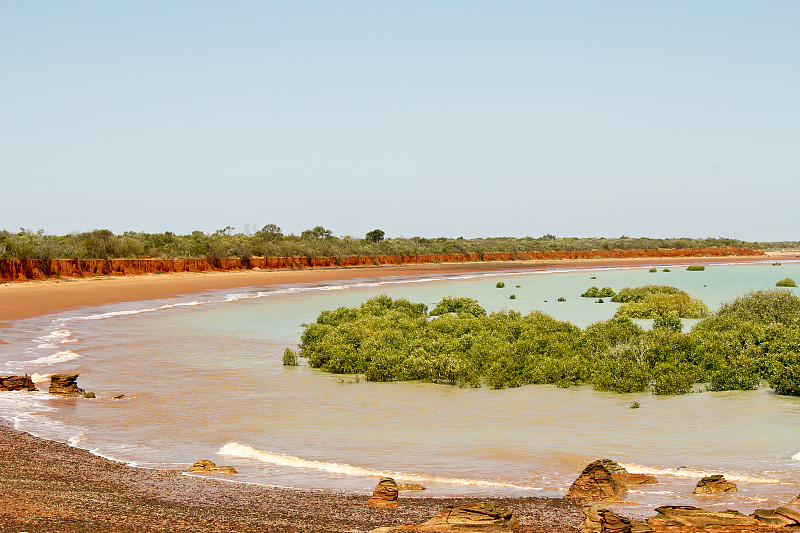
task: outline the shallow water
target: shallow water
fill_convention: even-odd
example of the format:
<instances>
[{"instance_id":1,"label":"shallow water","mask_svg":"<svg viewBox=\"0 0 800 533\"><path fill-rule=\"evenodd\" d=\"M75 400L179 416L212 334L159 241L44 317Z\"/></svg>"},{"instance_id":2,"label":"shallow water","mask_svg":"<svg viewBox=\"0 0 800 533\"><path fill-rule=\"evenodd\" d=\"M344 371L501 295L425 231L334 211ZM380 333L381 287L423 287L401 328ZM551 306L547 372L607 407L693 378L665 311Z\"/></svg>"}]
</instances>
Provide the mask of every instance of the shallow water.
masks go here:
<instances>
[{"instance_id":1,"label":"shallow water","mask_svg":"<svg viewBox=\"0 0 800 533\"><path fill-rule=\"evenodd\" d=\"M652 283L676 285L703 299L712 308L754 289L769 288L785 276L800 280L800 263L785 263L779 267L763 264L706 267L705 272L689 272L679 266L652 274L645 269L600 269L534 274L483 273L474 275L360 280L291 287L266 287L211 292L186 298L105 306L19 322L0 347L0 362L12 373L80 372L80 386L97 393L99 400L50 398L46 393L0 393L0 415L12 419L18 428L147 467L184 467L203 457L234 466L242 473L236 479L283 486L338 488L369 492L382 474L429 487L424 495L562 495L586 463L606 456L623 463L633 471L654 473L663 483L632 490L629 499L649 506L680 502L707 507L750 509L784 503L799 494L800 453L800 398L773 395L769 388L746 392L707 392L674 397L596 392L589 387L528 386L511 390L470 389L416 382L372 383L328 374L306 367L282 367L283 348L296 344L304 322L313 321L321 309L355 305L380 293L433 305L445 295L472 296L490 311L505 307L525 313L537 309L582 326L612 316L617 305L578 297L589 285L620 287ZM719 472L740 485L739 495L699 498L689 494L700 476ZM632 401L639 401L641 409L629 409ZM499 279L506 288L494 288Z\"/></svg>"}]
</instances>

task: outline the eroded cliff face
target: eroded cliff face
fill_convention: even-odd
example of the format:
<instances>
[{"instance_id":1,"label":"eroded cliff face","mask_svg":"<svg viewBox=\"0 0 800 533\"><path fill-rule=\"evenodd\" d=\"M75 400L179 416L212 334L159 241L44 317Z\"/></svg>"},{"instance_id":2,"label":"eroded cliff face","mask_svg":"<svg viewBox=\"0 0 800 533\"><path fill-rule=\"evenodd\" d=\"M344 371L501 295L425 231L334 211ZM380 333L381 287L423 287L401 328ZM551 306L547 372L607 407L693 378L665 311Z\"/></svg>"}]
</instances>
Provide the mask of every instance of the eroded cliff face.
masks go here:
<instances>
[{"instance_id":1,"label":"eroded cliff face","mask_svg":"<svg viewBox=\"0 0 800 533\"><path fill-rule=\"evenodd\" d=\"M607 250L570 252L525 252L515 253L398 255L327 257L253 257L248 259L230 258L214 261L204 258L146 259L103 259L81 260L77 259L25 260L10 259L0 260L0 281L13 281L39 280L51 277L79 277L160 273L220 271L255 269L291 269L386 265L491 261L612 258L654 258L712 256L742 256L763 255L762 251L736 248L708 248L704 249Z\"/></svg>"}]
</instances>

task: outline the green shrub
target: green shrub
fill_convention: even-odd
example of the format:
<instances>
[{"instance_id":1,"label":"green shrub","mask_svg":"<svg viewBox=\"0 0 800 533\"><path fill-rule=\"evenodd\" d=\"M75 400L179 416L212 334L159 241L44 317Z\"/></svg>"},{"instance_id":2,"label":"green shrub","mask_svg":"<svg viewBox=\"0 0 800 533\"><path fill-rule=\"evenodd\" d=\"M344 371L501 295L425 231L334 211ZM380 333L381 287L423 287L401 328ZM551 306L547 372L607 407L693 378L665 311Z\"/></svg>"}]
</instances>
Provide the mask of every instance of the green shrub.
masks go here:
<instances>
[{"instance_id":1,"label":"green shrub","mask_svg":"<svg viewBox=\"0 0 800 533\"><path fill-rule=\"evenodd\" d=\"M509 297L509 299L516 299L516 298L515 294L511 294Z\"/></svg>"},{"instance_id":2,"label":"green shrub","mask_svg":"<svg viewBox=\"0 0 800 533\"><path fill-rule=\"evenodd\" d=\"M600 304L604 303L604 301L601 297L600 299L596 300L595 304L596 303L602 303Z\"/></svg>"},{"instance_id":3,"label":"green shrub","mask_svg":"<svg viewBox=\"0 0 800 533\"><path fill-rule=\"evenodd\" d=\"M680 318L676 312L669 312L665 314L655 317L653 323L653 328L663 328L672 330L678 332L682 331L683 325Z\"/></svg>"},{"instance_id":4,"label":"green shrub","mask_svg":"<svg viewBox=\"0 0 800 533\"><path fill-rule=\"evenodd\" d=\"M664 272L670 272L672 271L668 268L665 268L661 271Z\"/></svg>"},{"instance_id":5,"label":"green shrub","mask_svg":"<svg viewBox=\"0 0 800 533\"><path fill-rule=\"evenodd\" d=\"M298 362L297 355L294 351L289 348L286 348L283 355L282 362L284 366L298 366Z\"/></svg>"},{"instance_id":6,"label":"green shrub","mask_svg":"<svg viewBox=\"0 0 800 533\"><path fill-rule=\"evenodd\" d=\"M496 283L496 288L504 288L505 286L504 282L501 281Z\"/></svg>"},{"instance_id":7,"label":"green shrub","mask_svg":"<svg viewBox=\"0 0 800 533\"><path fill-rule=\"evenodd\" d=\"M431 316L438 316L446 314L453 314L460 315L465 314L475 316L485 316L486 312L484 308L479 305L477 301L471 298L461 297L455 297L447 296L442 299L430 313Z\"/></svg>"},{"instance_id":8,"label":"green shrub","mask_svg":"<svg viewBox=\"0 0 800 533\"><path fill-rule=\"evenodd\" d=\"M598 390L602 390L622 393L641 392L650 385L651 376L644 359L644 354L648 346L642 340L617 345L604 352L593 367L591 379L593 384Z\"/></svg>"},{"instance_id":9,"label":"green shrub","mask_svg":"<svg viewBox=\"0 0 800 533\"><path fill-rule=\"evenodd\" d=\"M617 294L612 297L611 302L624 303L643 300L643 299L652 294L687 294L686 292L675 287L663 285L645 285L647 286L635 287L636 288L627 287L623 288Z\"/></svg>"},{"instance_id":10,"label":"green shrub","mask_svg":"<svg viewBox=\"0 0 800 533\"><path fill-rule=\"evenodd\" d=\"M689 271L703 271L705 270L705 266L703 265L689 265L686 270Z\"/></svg>"},{"instance_id":11,"label":"green shrub","mask_svg":"<svg viewBox=\"0 0 800 533\"><path fill-rule=\"evenodd\" d=\"M696 382L698 373L696 367L686 362L678 362L668 363L664 362L655 366L653 372L654 377L652 387L653 394L661 395L684 394L691 392Z\"/></svg>"},{"instance_id":12,"label":"green shrub","mask_svg":"<svg viewBox=\"0 0 800 533\"><path fill-rule=\"evenodd\" d=\"M566 298L562 297L558 297L557 301L560 302L565 302L566 300Z\"/></svg>"},{"instance_id":13,"label":"green shrub","mask_svg":"<svg viewBox=\"0 0 800 533\"><path fill-rule=\"evenodd\" d=\"M778 287L797 287L797 286L796 282L792 279L787 277L777 282L776 285Z\"/></svg>"},{"instance_id":14,"label":"green shrub","mask_svg":"<svg viewBox=\"0 0 800 533\"><path fill-rule=\"evenodd\" d=\"M588 288L585 292L581 294L581 297L592 298L610 298L615 296L615 292L609 287L605 287L601 289L596 286L591 286L593 287Z\"/></svg>"},{"instance_id":15,"label":"green shrub","mask_svg":"<svg viewBox=\"0 0 800 533\"><path fill-rule=\"evenodd\" d=\"M666 294L656 293L649 295L642 300L625 303L616 310L615 317L622 318L655 319L669 315L674 315L678 318L700 318L710 315L710 310L701 300L691 297L687 294Z\"/></svg>"},{"instance_id":16,"label":"green shrub","mask_svg":"<svg viewBox=\"0 0 800 533\"><path fill-rule=\"evenodd\" d=\"M653 273L658 272L658 269L654 267L651 267L649 270L650 273Z\"/></svg>"},{"instance_id":17,"label":"green shrub","mask_svg":"<svg viewBox=\"0 0 800 533\"><path fill-rule=\"evenodd\" d=\"M637 401L633 401L635 402L631 402L630 407L632 409L636 409L640 408L640 403Z\"/></svg>"}]
</instances>

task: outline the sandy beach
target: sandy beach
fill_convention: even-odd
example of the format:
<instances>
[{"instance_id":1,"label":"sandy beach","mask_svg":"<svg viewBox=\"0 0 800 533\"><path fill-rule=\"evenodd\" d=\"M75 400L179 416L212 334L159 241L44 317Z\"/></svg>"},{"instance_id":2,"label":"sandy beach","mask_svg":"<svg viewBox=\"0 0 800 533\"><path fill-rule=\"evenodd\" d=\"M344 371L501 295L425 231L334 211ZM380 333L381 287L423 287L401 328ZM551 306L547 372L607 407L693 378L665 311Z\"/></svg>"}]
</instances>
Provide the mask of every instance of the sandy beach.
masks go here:
<instances>
[{"instance_id":1,"label":"sandy beach","mask_svg":"<svg viewBox=\"0 0 800 533\"><path fill-rule=\"evenodd\" d=\"M433 274L454 274L480 271L503 270L535 271L557 269L626 266L658 266L675 264L771 261L800 259L798 252L758 256L742 256L675 258L585 259L551 261L494 261L466 263L414 264L409 265L307 269L299 270L250 270L223 272L154 274L143 275L75 278L57 278L41 281L12 282L0 284L0 327L9 327L13 321L81 307L97 306L110 303L168 298L216 289L228 289L240 287L308 283L319 283L338 280L400 276L419 276Z\"/></svg>"},{"instance_id":2,"label":"sandy beach","mask_svg":"<svg viewBox=\"0 0 800 533\"><path fill-rule=\"evenodd\" d=\"M403 498L398 510L375 509L364 505L370 495L327 490L303 490L268 487L183 475L177 471L137 469L61 443L43 440L0 424L0 531L78 532L83 531L192 531L365 532L379 526L422 523L445 506L466 501L423 497ZM194 274L171 274L8 283L0 286L0 326L14 328L14 321L69 309L118 302L165 298L216 289L280 284L317 283L333 280L500 270L532 271L558 268L665 265L695 263L771 261L798 259L797 253L754 257L593 260L500 262L316 269L293 271L248 271ZM573 531L582 518L580 505L553 498L514 498L502 500L519 518L522 532L553 533Z\"/></svg>"}]
</instances>

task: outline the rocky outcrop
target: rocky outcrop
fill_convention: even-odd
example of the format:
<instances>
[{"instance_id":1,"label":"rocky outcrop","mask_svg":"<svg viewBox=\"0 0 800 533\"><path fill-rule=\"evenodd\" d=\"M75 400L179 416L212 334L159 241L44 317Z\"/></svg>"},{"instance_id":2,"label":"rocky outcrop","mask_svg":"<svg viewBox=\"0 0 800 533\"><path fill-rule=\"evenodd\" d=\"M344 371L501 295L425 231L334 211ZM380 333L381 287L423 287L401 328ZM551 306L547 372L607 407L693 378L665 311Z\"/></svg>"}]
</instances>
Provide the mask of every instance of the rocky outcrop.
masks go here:
<instances>
[{"instance_id":1,"label":"rocky outcrop","mask_svg":"<svg viewBox=\"0 0 800 533\"><path fill-rule=\"evenodd\" d=\"M690 506L664 506L656 509L657 515L647 520L648 525L654 532L671 531L680 532L711 531L718 533L748 532L757 533L759 525L755 519L733 510L719 511L710 511Z\"/></svg>"},{"instance_id":2,"label":"rocky outcrop","mask_svg":"<svg viewBox=\"0 0 800 533\"><path fill-rule=\"evenodd\" d=\"M772 528L800 528L800 512L786 507L779 507L773 510L763 509L756 509L754 513L749 516L754 519L761 525Z\"/></svg>"},{"instance_id":3,"label":"rocky outcrop","mask_svg":"<svg viewBox=\"0 0 800 533\"><path fill-rule=\"evenodd\" d=\"M367 505L385 508L396 508L399 506L398 499L398 486L394 479L387 477L381 478L381 479L373 491L373 496L367 501Z\"/></svg>"},{"instance_id":4,"label":"rocky outcrop","mask_svg":"<svg viewBox=\"0 0 800 533\"><path fill-rule=\"evenodd\" d=\"M374 529L369 533L395 533L408 532L431 533L504 533L513 531L518 522L515 516L506 506L494 501L484 501L455 506L448 506L429 520L417 526L403 526L383 527Z\"/></svg>"},{"instance_id":5,"label":"rocky outcrop","mask_svg":"<svg viewBox=\"0 0 800 533\"><path fill-rule=\"evenodd\" d=\"M224 474L236 474L238 473L233 466L218 466L213 462L209 460L199 460L192 465L186 472L202 472Z\"/></svg>"},{"instance_id":6,"label":"rocky outcrop","mask_svg":"<svg viewBox=\"0 0 800 533\"><path fill-rule=\"evenodd\" d=\"M694 494L709 494L730 493L737 492L738 489L735 483L726 481L722 474L718 474L702 478L697 484L696 487L693 491Z\"/></svg>"},{"instance_id":7,"label":"rocky outcrop","mask_svg":"<svg viewBox=\"0 0 800 533\"><path fill-rule=\"evenodd\" d=\"M80 374L52 374L49 389L49 394L54 394L70 396L85 396L85 391L77 386L77 379Z\"/></svg>"},{"instance_id":8,"label":"rocky outcrop","mask_svg":"<svg viewBox=\"0 0 800 533\"><path fill-rule=\"evenodd\" d=\"M581 524L579 528L580 533L648 533L653 531L645 524L640 522L636 522L612 512L605 504L594 504L583 507L585 519Z\"/></svg>"},{"instance_id":9,"label":"rocky outcrop","mask_svg":"<svg viewBox=\"0 0 800 533\"><path fill-rule=\"evenodd\" d=\"M643 474L630 474L626 469L610 459L602 459L593 462L588 465L567 491L565 498L597 502L605 502L622 501L629 485L657 483L656 477Z\"/></svg>"},{"instance_id":10,"label":"rocky outcrop","mask_svg":"<svg viewBox=\"0 0 800 533\"><path fill-rule=\"evenodd\" d=\"M403 491L423 491L428 489L420 484L414 484L398 483L398 490Z\"/></svg>"},{"instance_id":11,"label":"rocky outcrop","mask_svg":"<svg viewBox=\"0 0 800 533\"><path fill-rule=\"evenodd\" d=\"M589 259L602 258L654 258L764 255L762 251L737 248L709 248L705 249L607 250L560 252L538 252L398 255L308 257L263 257L210 259L206 258L118 259L68 259L36 260L0 259L0 281L21 281L43 279L51 277L76 277L185 272L223 271L253 269L292 269L407 264L524 260Z\"/></svg>"},{"instance_id":12,"label":"rocky outcrop","mask_svg":"<svg viewBox=\"0 0 800 533\"><path fill-rule=\"evenodd\" d=\"M35 391L37 390L31 378L27 376L0 376L0 391L16 391L20 390L29 391Z\"/></svg>"}]
</instances>

